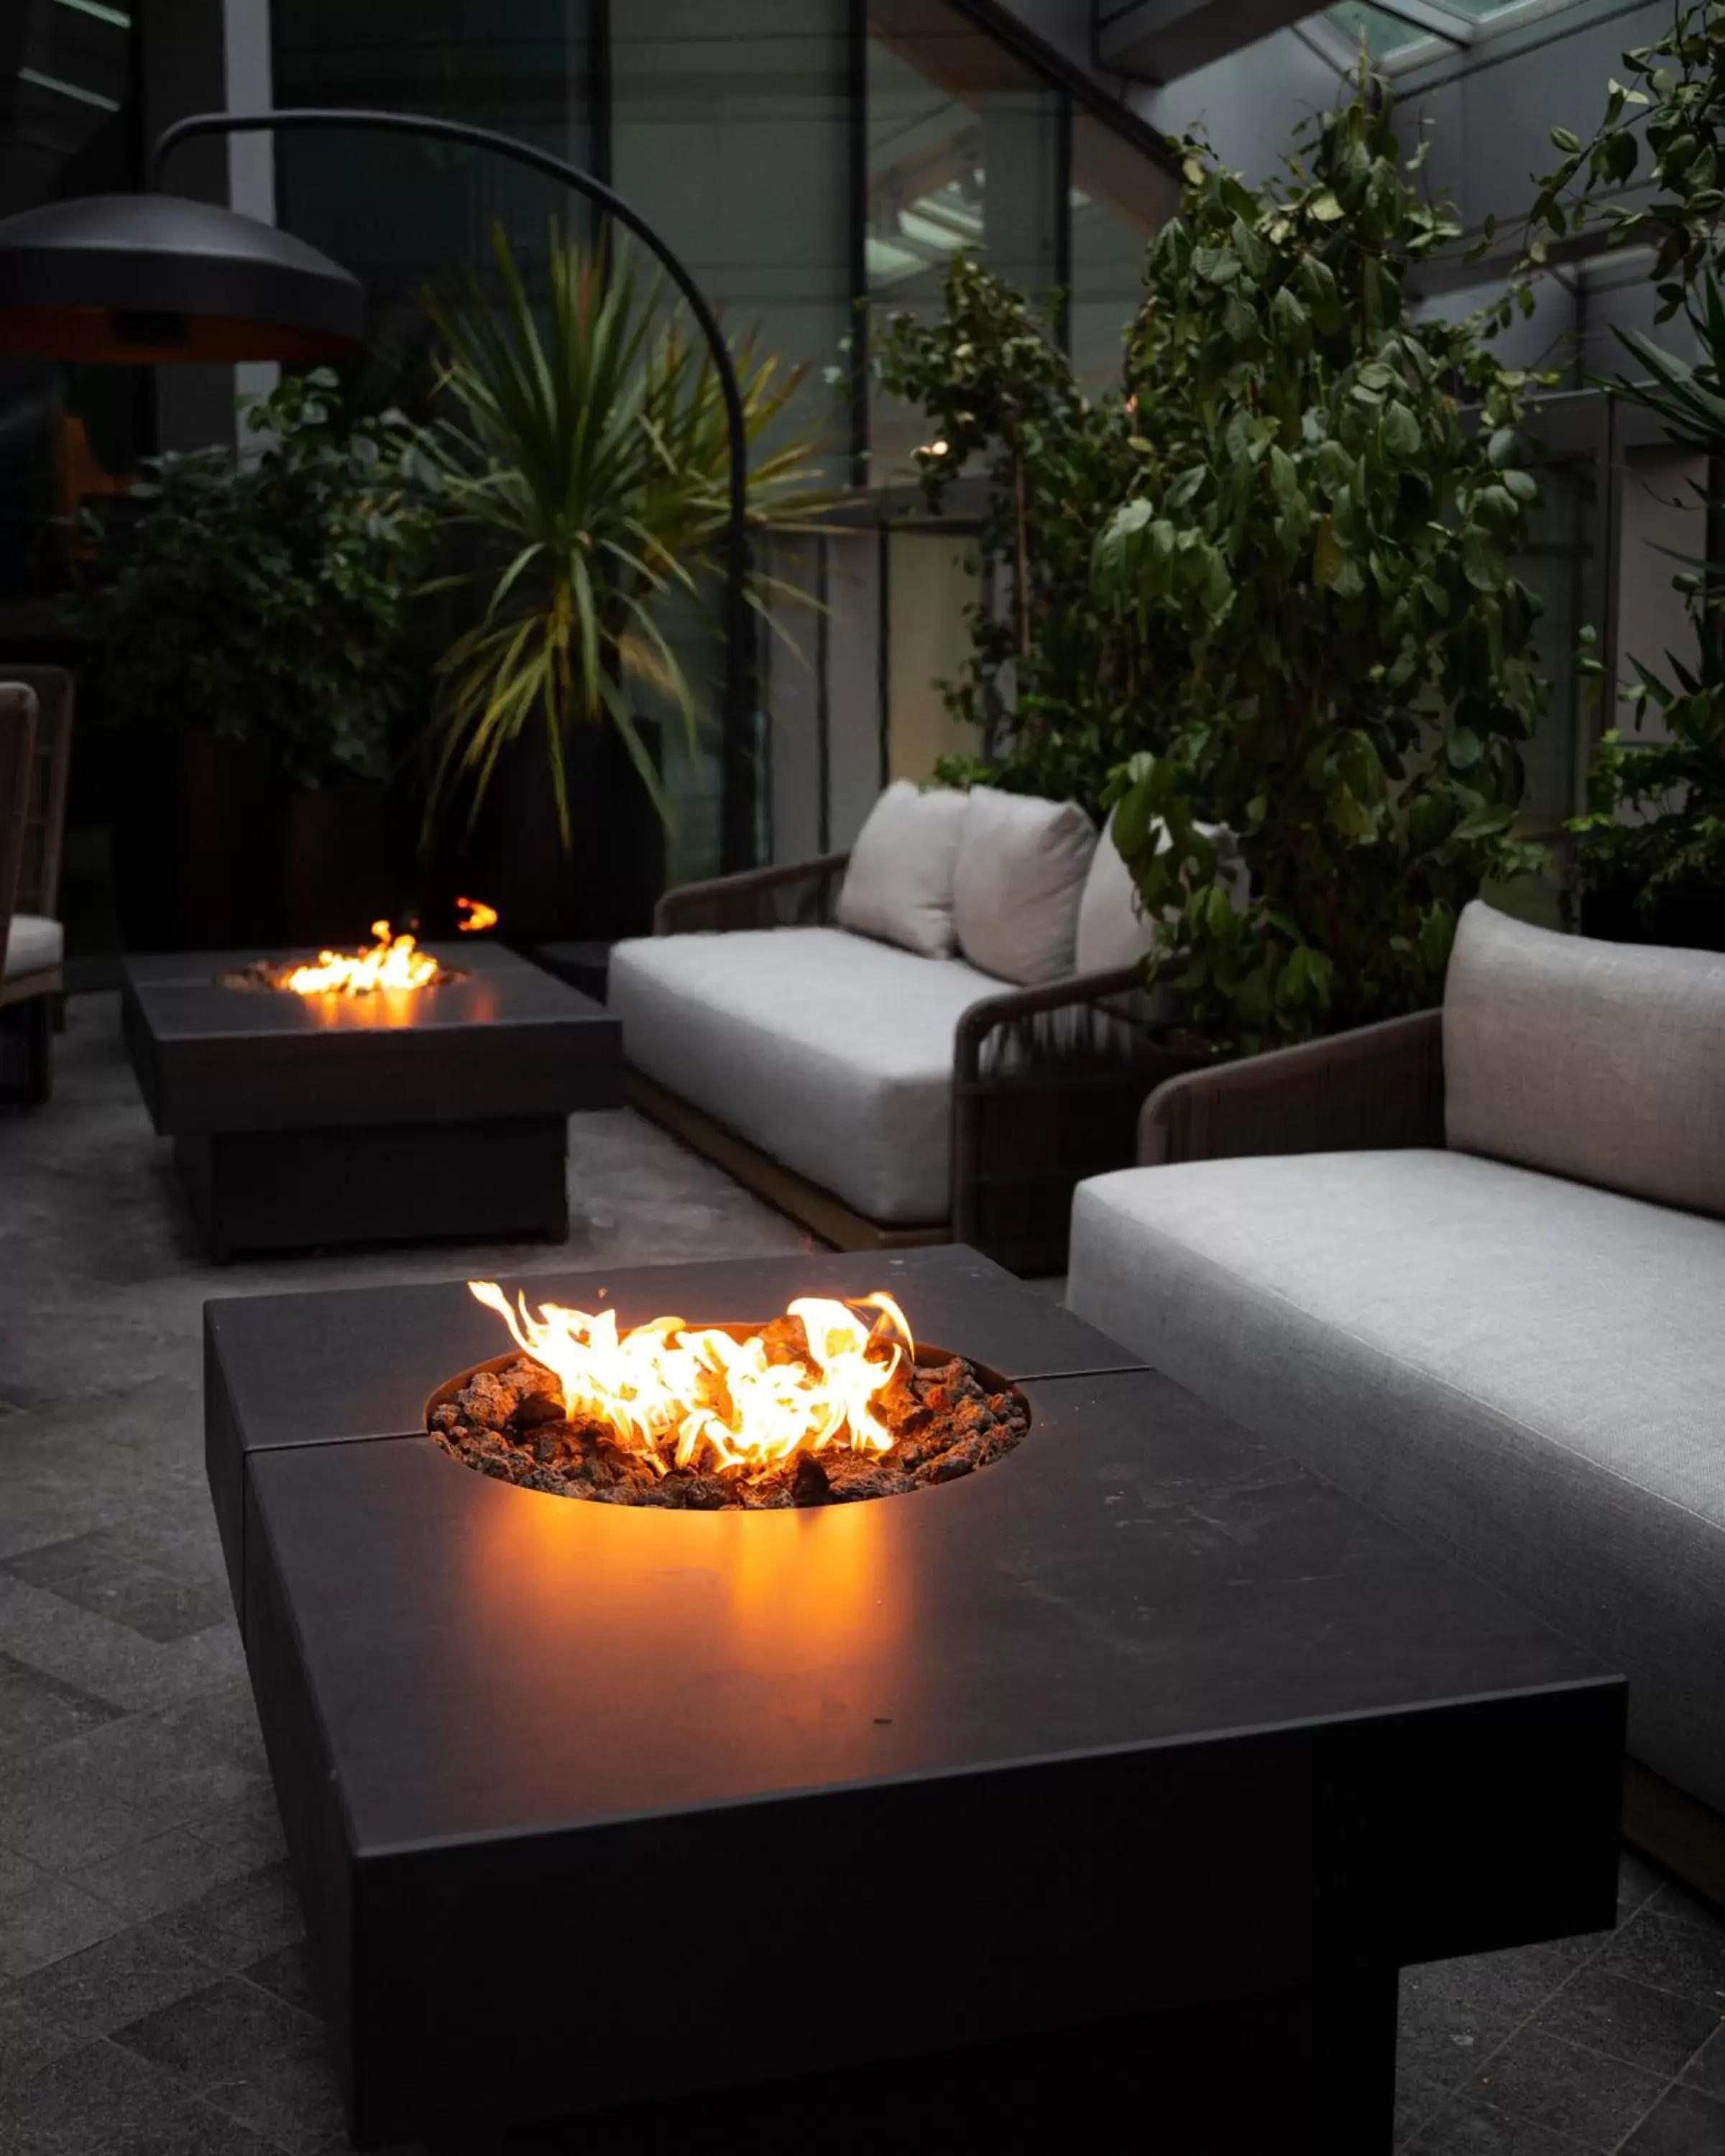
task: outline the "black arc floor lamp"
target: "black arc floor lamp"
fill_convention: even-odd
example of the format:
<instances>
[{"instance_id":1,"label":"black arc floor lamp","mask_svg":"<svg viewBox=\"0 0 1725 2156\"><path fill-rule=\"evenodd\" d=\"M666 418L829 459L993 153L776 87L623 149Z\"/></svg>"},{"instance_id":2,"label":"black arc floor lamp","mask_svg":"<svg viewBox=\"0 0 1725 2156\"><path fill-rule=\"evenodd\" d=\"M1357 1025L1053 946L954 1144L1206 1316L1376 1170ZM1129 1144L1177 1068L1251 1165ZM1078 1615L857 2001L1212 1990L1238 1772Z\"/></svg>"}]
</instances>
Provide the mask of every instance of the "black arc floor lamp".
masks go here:
<instances>
[{"instance_id":1,"label":"black arc floor lamp","mask_svg":"<svg viewBox=\"0 0 1725 2156\"><path fill-rule=\"evenodd\" d=\"M725 406L730 450L724 614L726 649L721 741L721 863L727 870L752 865L755 851L752 630L748 598L747 444L742 400L729 348L713 311L685 266L644 217L607 184L557 157L490 129L428 116L359 108L291 107L264 111L194 115L165 130L150 151L146 193L86 197L44 206L0 221L0 351L85 362L305 362L339 356L363 341L364 296L357 280L337 263L277 228L228 208L154 191L165 160L180 143L198 136L341 126L437 138L487 149L550 177L595 203L650 249L687 303L711 350Z\"/></svg>"}]
</instances>

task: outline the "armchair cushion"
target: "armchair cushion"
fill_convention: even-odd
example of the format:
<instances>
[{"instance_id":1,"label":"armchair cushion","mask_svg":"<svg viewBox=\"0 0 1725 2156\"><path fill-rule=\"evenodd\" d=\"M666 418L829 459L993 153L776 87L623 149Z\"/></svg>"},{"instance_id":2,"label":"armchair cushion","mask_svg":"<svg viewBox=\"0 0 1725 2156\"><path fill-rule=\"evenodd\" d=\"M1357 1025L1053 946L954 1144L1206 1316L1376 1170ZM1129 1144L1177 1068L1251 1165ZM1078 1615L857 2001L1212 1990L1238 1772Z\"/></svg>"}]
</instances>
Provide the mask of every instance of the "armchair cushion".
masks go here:
<instances>
[{"instance_id":1,"label":"armchair cushion","mask_svg":"<svg viewBox=\"0 0 1725 2156\"><path fill-rule=\"evenodd\" d=\"M954 877L968 799L962 791L937 788L926 792L902 779L889 787L872 809L853 846L837 906L837 921L845 928L887 942L927 957L949 957L954 947L953 908Z\"/></svg>"},{"instance_id":2,"label":"armchair cushion","mask_svg":"<svg viewBox=\"0 0 1725 2156\"><path fill-rule=\"evenodd\" d=\"M1462 915L1446 980L1443 1019L1448 1145L1694 1210L1725 1215L1725 954L1604 942L1529 927L1476 901Z\"/></svg>"},{"instance_id":3,"label":"armchair cushion","mask_svg":"<svg viewBox=\"0 0 1725 2156\"><path fill-rule=\"evenodd\" d=\"M1412 1149L1212 1160L1105 1175L1080 1186L1075 1206L1068 1301L1077 1314L1583 1641L1629 1676L1631 1747L1649 1766L1725 1810L1725 1519L1719 1403L1725 1383L1725 1230L1711 1219L1463 1153Z\"/></svg>"},{"instance_id":4,"label":"armchair cushion","mask_svg":"<svg viewBox=\"0 0 1725 2156\"><path fill-rule=\"evenodd\" d=\"M2 978L9 980L33 973L52 970L63 963L64 933L59 921L29 914L13 915L7 931Z\"/></svg>"},{"instance_id":5,"label":"armchair cushion","mask_svg":"<svg viewBox=\"0 0 1725 2156\"><path fill-rule=\"evenodd\" d=\"M1096 829L1082 807L977 787L969 794L955 875L954 918L959 949L972 965L1007 981L1030 986L1061 979L1073 974L1079 905L1096 844Z\"/></svg>"},{"instance_id":6,"label":"armchair cushion","mask_svg":"<svg viewBox=\"0 0 1725 2156\"><path fill-rule=\"evenodd\" d=\"M839 928L806 927L657 937L618 945L611 957L607 1003L621 1020L629 1063L781 1163L829 1191L870 1219L894 1226L937 1224L948 1216L955 1027L963 1010L999 991L999 984L959 960L922 957Z\"/></svg>"}]
</instances>

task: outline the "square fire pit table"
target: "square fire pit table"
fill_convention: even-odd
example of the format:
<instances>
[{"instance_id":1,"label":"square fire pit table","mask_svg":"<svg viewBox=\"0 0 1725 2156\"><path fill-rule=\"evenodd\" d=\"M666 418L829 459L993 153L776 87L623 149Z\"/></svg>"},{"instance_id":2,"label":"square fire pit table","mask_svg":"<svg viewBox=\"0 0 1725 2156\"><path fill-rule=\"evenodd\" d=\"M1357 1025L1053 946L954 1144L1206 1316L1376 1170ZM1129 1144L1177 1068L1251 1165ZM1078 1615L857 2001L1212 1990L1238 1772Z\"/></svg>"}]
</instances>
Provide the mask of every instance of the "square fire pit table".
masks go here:
<instances>
[{"instance_id":1,"label":"square fire pit table","mask_svg":"<svg viewBox=\"0 0 1725 2156\"><path fill-rule=\"evenodd\" d=\"M896 1296L917 1336L1017 1383L1032 1417L1022 1444L980 1472L910 1495L809 1510L675 1512L574 1501L470 1473L425 1435L426 1399L447 1378L499 1353L501 1324L460 1284L215 1301L207 1306L208 1469L355 2142L499 2148L507 2125L580 2115L583 2151L1016 2147L1101 2148L1131 2116L1144 2144L1189 2156L1388 2156L1399 1967L1607 1927L1614 1921L1625 1686L1586 1655L971 1251L944 1250L521 1277L530 1299L706 1323L764 1320L798 1294Z\"/></svg>"},{"instance_id":2,"label":"square fire pit table","mask_svg":"<svg viewBox=\"0 0 1725 2156\"><path fill-rule=\"evenodd\" d=\"M310 996L223 982L249 966L305 955L249 951L126 957L124 963L122 1019L133 1068L157 1132L173 1138L176 1161L213 1255L356 1241L567 1234L567 1117L572 1112L622 1105L621 1026L597 1004L495 944L425 946L459 980L417 990Z\"/></svg>"}]
</instances>

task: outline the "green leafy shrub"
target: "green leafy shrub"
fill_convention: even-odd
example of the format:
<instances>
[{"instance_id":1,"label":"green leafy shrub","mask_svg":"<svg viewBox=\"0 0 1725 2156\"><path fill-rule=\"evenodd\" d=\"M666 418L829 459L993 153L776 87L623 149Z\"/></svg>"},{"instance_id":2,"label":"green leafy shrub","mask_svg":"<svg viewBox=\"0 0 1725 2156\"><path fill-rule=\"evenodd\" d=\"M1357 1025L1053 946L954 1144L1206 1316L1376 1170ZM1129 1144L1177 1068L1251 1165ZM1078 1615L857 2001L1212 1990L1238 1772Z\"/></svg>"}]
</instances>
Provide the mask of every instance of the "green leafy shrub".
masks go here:
<instances>
[{"instance_id":1,"label":"green leafy shrub","mask_svg":"<svg viewBox=\"0 0 1725 2156\"><path fill-rule=\"evenodd\" d=\"M1363 82L1353 100L1302 129L1285 178L1255 190L1189 139L1182 212L1152 243L1145 299L1128 345L1127 381L1137 408L1130 499L1111 516L1095 550L1098 589L1132 608L1171 728L1164 751L1137 756L1116 776L1117 838L1148 908L1173 916L1177 977L1192 1024L1222 1047L1250 1050L1410 1010L1439 996L1458 911L1486 882L1517 875L1543 858L1512 831L1524 785L1520 747L1543 705L1532 643L1537 599L1510 572L1538 491L1518 432L1526 377L1495 363L1476 322L1412 315L1408 274L1458 230L1401 160L1387 99ZM1235 911L1214 883L1214 853L1194 825L1199 817L1233 827L1252 880L1250 902Z\"/></svg>"},{"instance_id":2,"label":"green leafy shrub","mask_svg":"<svg viewBox=\"0 0 1725 2156\"><path fill-rule=\"evenodd\" d=\"M406 655L409 603L428 561L434 523L430 471L400 415L344 416L336 375L321 370L285 378L273 393L244 407L244 420L264 448L241 456L220 447L151 459L135 491L89 517L97 550L93 588L82 612L92 642L91 685L97 709L108 721L127 730L207 731L256 743L289 778L309 787L383 775L390 724L416 686Z\"/></svg>"},{"instance_id":3,"label":"green leafy shrub","mask_svg":"<svg viewBox=\"0 0 1725 2156\"><path fill-rule=\"evenodd\" d=\"M948 710L978 731L978 755L943 763L939 775L962 783L978 777L1009 789L1100 804L1111 771L1127 756L1158 739L1159 685L1147 674L1132 613L1099 590L1090 574L1095 534L1124 497L1133 471L1127 444L1134 429L1123 391L1092 400L1083 393L1048 319L1024 295L960 253L947 269L942 318L928 325L901 314L889 322L878 364L884 385L926 413L931 442L916 454L922 490L930 508L940 510L961 472L980 466L986 483L978 552L981 594L967 614L973 649L957 680L942 685Z\"/></svg>"},{"instance_id":4,"label":"green leafy shrub","mask_svg":"<svg viewBox=\"0 0 1725 2156\"><path fill-rule=\"evenodd\" d=\"M1725 948L1725 567L1717 538L1725 511L1720 459L1725 459L1725 301L1712 273L1725 188L1725 8L1683 7L1666 38L1624 56L1630 84L1612 80L1599 130L1585 146L1567 129L1553 130L1563 160L1540 184L1531 252L1583 225L1597 192L1641 170L1643 126L1652 192L1638 203L1605 203L1613 243L1653 244L1662 320L1682 311L1697 346L1692 364L1635 331L1620 335L1638 372L1612 384L1619 398L1655 414L1671 443L1706 454L1708 480L1695 490L1707 536L1705 557L1686 562L1673 579L1697 639L1692 666L1667 654L1670 680L1632 655L1637 680L1620 693L1640 739L1608 728L1589 772L1589 812L1568 825L1575 839L1568 883L1587 921L1605 934Z\"/></svg>"}]
</instances>

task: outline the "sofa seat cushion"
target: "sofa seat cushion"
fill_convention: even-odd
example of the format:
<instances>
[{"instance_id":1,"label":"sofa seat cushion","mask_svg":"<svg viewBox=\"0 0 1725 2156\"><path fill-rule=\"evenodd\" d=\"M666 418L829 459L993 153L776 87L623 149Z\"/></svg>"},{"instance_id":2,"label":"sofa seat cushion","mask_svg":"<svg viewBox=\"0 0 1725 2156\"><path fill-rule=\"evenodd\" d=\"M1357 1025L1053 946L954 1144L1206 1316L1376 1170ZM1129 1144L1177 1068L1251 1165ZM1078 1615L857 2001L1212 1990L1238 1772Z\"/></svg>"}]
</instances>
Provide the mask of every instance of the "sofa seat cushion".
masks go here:
<instances>
[{"instance_id":1,"label":"sofa seat cushion","mask_svg":"<svg viewBox=\"0 0 1725 2156\"><path fill-rule=\"evenodd\" d=\"M624 1055L632 1065L872 1220L896 1225L937 1224L949 1215L950 1122L956 1024L963 1012L1002 987L960 960L927 958L835 928L810 927L664 937L622 943L612 952L608 1002L623 1024Z\"/></svg>"},{"instance_id":2,"label":"sofa seat cushion","mask_svg":"<svg viewBox=\"0 0 1725 2156\"><path fill-rule=\"evenodd\" d=\"M1630 1677L1631 1747L1648 1764L1721 1810L1725 1795L1725 1234L1718 1221L1462 1153L1411 1150L1221 1160L1132 1170L1081 1185L1075 1205L1069 1301L1078 1314L1580 1640Z\"/></svg>"},{"instance_id":3,"label":"sofa seat cushion","mask_svg":"<svg viewBox=\"0 0 1725 2156\"><path fill-rule=\"evenodd\" d=\"M3 962L3 978L9 980L57 968L63 963L64 934L60 922L49 918L27 914L13 915L8 929Z\"/></svg>"}]
</instances>

